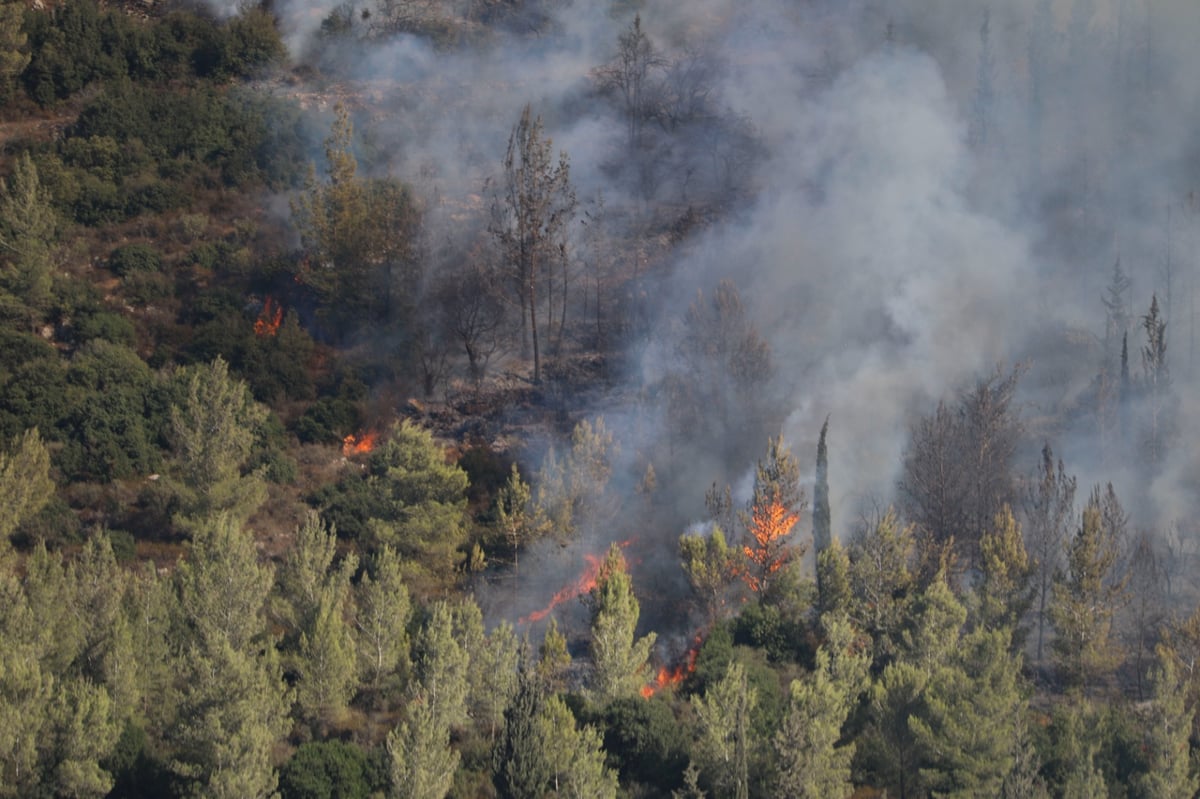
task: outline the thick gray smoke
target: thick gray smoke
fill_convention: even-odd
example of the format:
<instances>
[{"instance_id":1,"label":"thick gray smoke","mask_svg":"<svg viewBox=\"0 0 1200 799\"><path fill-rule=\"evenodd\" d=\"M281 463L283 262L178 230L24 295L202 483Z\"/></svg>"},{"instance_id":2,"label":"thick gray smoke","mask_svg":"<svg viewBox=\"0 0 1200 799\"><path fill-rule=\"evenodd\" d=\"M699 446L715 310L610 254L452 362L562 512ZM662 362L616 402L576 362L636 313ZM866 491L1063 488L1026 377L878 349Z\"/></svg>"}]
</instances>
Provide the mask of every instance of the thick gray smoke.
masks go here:
<instances>
[{"instance_id":1,"label":"thick gray smoke","mask_svg":"<svg viewBox=\"0 0 1200 799\"><path fill-rule=\"evenodd\" d=\"M699 289L710 292L721 279L734 279L775 363L770 410L806 470L813 461L819 425L831 415L830 479L835 533L846 534L863 507L891 503L911 419L995 368L1027 363L1020 400L1032 433L1018 470L1032 472L1041 438L1049 441L1084 487L1114 479L1140 527L1165 529L1195 514L1196 457L1185 445L1200 429L1200 403L1195 398L1195 257L1200 225L1197 113L1200 109L1200 5L1191 0L902 0L541 2L537 35L516 25L469 46L436 48L425 38L405 35L364 44L355 35L313 46L314 33L336 5L280 0L276 5L295 53L320 53L328 75L342 76L366 98L360 105L377 155L375 167L412 181L434 207L435 235L453 240L462 209L481 209L522 105L531 102L557 147L568 151L578 195L585 203L603 193L618 236L654 230L655 242L617 251L619 258L647 258L657 277L639 307L649 341L617 396L651 395L674 356L678 322ZM1144 337L1138 323L1155 293L1164 307L1178 423L1163 463L1151 478L1138 477L1139 433L1129 433L1124 452L1103 451L1087 397L1104 359L1105 314L1100 300L1118 258L1133 281L1128 294L1130 369L1139 377ZM634 170L623 157L625 120L595 93L591 70L611 60L636 7L660 55L703 76L705 123L657 128L654 162ZM686 522L703 517L703 490L713 481L742 483L753 459L725 463L728 447L697 429L685 452L669 446L661 406L611 418L633 469L652 456L669 490L658 554L669 553ZM698 206L704 220L673 239L663 233L665 215L684 217ZM625 474L616 484L632 487L639 475Z\"/></svg>"}]
</instances>

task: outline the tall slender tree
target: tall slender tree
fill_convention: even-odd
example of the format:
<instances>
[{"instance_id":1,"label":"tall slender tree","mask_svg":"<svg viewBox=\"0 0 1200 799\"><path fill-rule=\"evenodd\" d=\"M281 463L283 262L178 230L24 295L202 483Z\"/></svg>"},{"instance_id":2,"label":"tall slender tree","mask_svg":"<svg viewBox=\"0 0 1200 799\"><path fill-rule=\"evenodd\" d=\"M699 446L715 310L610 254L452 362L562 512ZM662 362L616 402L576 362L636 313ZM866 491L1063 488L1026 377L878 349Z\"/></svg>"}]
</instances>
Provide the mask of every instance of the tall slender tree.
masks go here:
<instances>
[{"instance_id":1,"label":"tall slender tree","mask_svg":"<svg viewBox=\"0 0 1200 799\"><path fill-rule=\"evenodd\" d=\"M503 254L509 281L520 304L525 342L531 344L534 382L541 381L541 332L544 322L538 322L543 291L538 286L551 288L556 268L567 260L567 227L574 217L576 198L570 179L569 161L566 152L560 152L556 163L552 157L552 141L544 135L542 117L534 117L530 106L526 105L510 136L504 163L504 184L493 198L491 230ZM549 313L552 322L554 309L551 305Z\"/></svg>"}]
</instances>

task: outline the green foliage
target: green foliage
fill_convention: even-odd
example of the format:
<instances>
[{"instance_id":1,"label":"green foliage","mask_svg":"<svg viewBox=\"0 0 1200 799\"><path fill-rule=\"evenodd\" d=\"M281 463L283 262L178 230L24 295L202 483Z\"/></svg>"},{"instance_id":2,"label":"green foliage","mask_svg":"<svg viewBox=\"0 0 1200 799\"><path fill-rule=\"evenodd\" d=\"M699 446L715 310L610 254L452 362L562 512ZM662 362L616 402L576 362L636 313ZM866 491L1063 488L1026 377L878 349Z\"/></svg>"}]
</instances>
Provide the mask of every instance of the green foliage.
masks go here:
<instances>
[{"instance_id":1,"label":"green foliage","mask_svg":"<svg viewBox=\"0 0 1200 799\"><path fill-rule=\"evenodd\" d=\"M224 360L218 357L210 365L187 367L176 374L174 387L182 401L171 406L169 435L181 504L181 519L187 527L212 514L227 513L244 522L265 499L266 491L260 474L243 474L260 429L267 417L266 409L254 401L244 383L232 377Z\"/></svg>"},{"instance_id":2,"label":"green foliage","mask_svg":"<svg viewBox=\"0 0 1200 799\"><path fill-rule=\"evenodd\" d=\"M296 434L301 441L312 443L337 443L343 440L344 436L357 433L363 425L363 415L358 403L340 396L321 398L307 409L296 424ZM363 521L347 526L344 520L339 519L339 527L348 535L357 537Z\"/></svg>"},{"instance_id":3,"label":"green foliage","mask_svg":"<svg viewBox=\"0 0 1200 799\"><path fill-rule=\"evenodd\" d=\"M375 691L379 691L386 679L399 672L402 676L407 670L409 654L409 640L407 630L411 609L408 592L402 580L400 559L390 547L384 546L378 550L370 563L372 567L361 579L355 590L355 619L359 672Z\"/></svg>"},{"instance_id":4,"label":"green foliage","mask_svg":"<svg viewBox=\"0 0 1200 799\"><path fill-rule=\"evenodd\" d=\"M853 743L839 745L842 727L852 707L854 685L841 684L836 678L828 651L822 649L817 652L815 669L806 681L793 680L789 688L789 705L782 724L773 740L778 762L779 775L776 789L779 795L802 799L843 798L852 793L850 764L856 747Z\"/></svg>"},{"instance_id":5,"label":"green foliage","mask_svg":"<svg viewBox=\"0 0 1200 799\"><path fill-rule=\"evenodd\" d=\"M156 377L136 354L124 346L94 339L80 348L70 362L66 374L66 410L60 424L66 442L57 463L69 479L111 480L153 472L161 461L156 444L165 429L166 415Z\"/></svg>"},{"instance_id":6,"label":"green foliage","mask_svg":"<svg viewBox=\"0 0 1200 799\"><path fill-rule=\"evenodd\" d=\"M1195 709L1186 707L1184 683L1180 680L1177 664L1177 653L1164 646L1160 646L1157 665L1154 674L1154 698L1146 716L1144 743L1149 763L1146 772L1137 776L1134 786L1137 796L1167 799L1188 799L1200 791L1200 779L1189 741Z\"/></svg>"},{"instance_id":7,"label":"green foliage","mask_svg":"<svg viewBox=\"0 0 1200 799\"><path fill-rule=\"evenodd\" d=\"M732 622L733 643L762 649L772 661L779 662L795 661L806 662L811 658L814 647L808 625L803 619L786 613L776 605L761 601L754 601L744 606L743 610Z\"/></svg>"},{"instance_id":8,"label":"green foliage","mask_svg":"<svg viewBox=\"0 0 1200 799\"><path fill-rule=\"evenodd\" d=\"M303 743L280 770L279 787L281 799L369 799L371 788L368 776L368 759L362 749L354 744L338 740Z\"/></svg>"},{"instance_id":9,"label":"green foliage","mask_svg":"<svg viewBox=\"0 0 1200 799\"><path fill-rule=\"evenodd\" d=\"M981 577L975 589L973 599L974 621L979 628L993 630L1004 628L1012 635L1014 648L1019 648L1025 636L1020 625L1032 603L1034 587L1031 581L1035 569L1024 546L1021 530L1007 505L996 519L993 528L984 534L980 542L980 565Z\"/></svg>"},{"instance_id":10,"label":"green foliage","mask_svg":"<svg viewBox=\"0 0 1200 799\"><path fill-rule=\"evenodd\" d=\"M350 472L335 485L318 492L313 498L323 515L345 535L359 538L372 547L391 546L411 565L438 580L449 580L459 556L458 549L466 537L465 517L467 476L457 465L447 462L443 451L429 432L405 419L393 426L386 439L369 455L367 471L360 473Z\"/></svg>"},{"instance_id":11,"label":"green foliage","mask_svg":"<svg viewBox=\"0 0 1200 799\"><path fill-rule=\"evenodd\" d=\"M392 757L392 794L410 799L443 799L449 790L461 755L450 747L450 726L447 719L438 713L440 704L421 692L409 704L408 718L387 736L387 748Z\"/></svg>"},{"instance_id":12,"label":"green foliage","mask_svg":"<svg viewBox=\"0 0 1200 799\"><path fill-rule=\"evenodd\" d=\"M274 580L273 568L260 562L253 538L235 519L225 513L203 521L193 533L191 550L187 559L180 563L175 573L175 583L182 615L181 640L212 648L226 644L236 652L247 652L254 648L252 643L265 632L264 603Z\"/></svg>"},{"instance_id":13,"label":"green foliage","mask_svg":"<svg viewBox=\"0 0 1200 799\"><path fill-rule=\"evenodd\" d=\"M1115 578L1117 543L1106 531L1098 502L1092 501L1084 509L1080 527L1067 544L1065 570L1055 576L1048 614L1057 634L1051 645L1055 660L1067 681L1072 685L1087 686L1111 670L1118 661L1117 645L1112 636L1113 614L1124 587L1123 582Z\"/></svg>"},{"instance_id":14,"label":"green foliage","mask_svg":"<svg viewBox=\"0 0 1200 799\"><path fill-rule=\"evenodd\" d=\"M437 723L449 727L461 727L467 720L468 673L470 666L469 653L464 638L463 611L439 600L432 607L414 642L413 651L415 676L423 697Z\"/></svg>"},{"instance_id":15,"label":"green foliage","mask_svg":"<svg viewBox=\"0 0 1200 799\"><path fill-rule=\"evenodd\" d=\"M97 339L129 348L136 344L136 331L133 323L128 317L116 312L103 311L82 316L74 321L74 337L80 344Z\"/></svg>"},{"instance_id":16,"label":"green foliage","mask_svg":"<svg viewBox=\"0 0 1200 799\"><path fill-rule=\"evenodd\" d=\"M415 274L414 247L422 213L407 187L393 179L367 180L357 176L357 161L352 151L353 127L347 110L340 104L325 148L328 182L318 179L315 167L311 168L304 192L292 202L292 215L307 254L298 278L315 291L322 303L322 310L338 327L389 315L408 305Z\"/></svg>"},{"instance_id":17,"label":"green foliage","mask_svg":"<svg viewBox=\"0 0 1200 799\"><path fill-rule=\"evenodd\" d=\"M550 765L554 794L591 799L616 799L618 787L616 774L605 765L605 755L599 733L589 725L577 730L575 718L561 698L554 696L544 703L535 725L542 755Z\"/></svg>"},{"instance_id":18,"label":"green foliage","mask_svg":"<svg viewBox=\"0 0 1200 799\"><path fill-rule=\"evenodd\" d=\"M706 772L722 794L744 799L749 796L749 767L752 754L757 746L751 721L751 715L758 702L758 693L748 682L744 666L736 661L729 664L724 678L709 687L702 697L694 696L691 701L701 734L700 748Z\"/></svg>"},{"instance_id":19,"label":"green foliage","mask_svg":"<svg viewBox=\"0 0 1200 799\"><path fill-rule=\"evenodd\" d=\"M0 181L0 289L28 308L34 319L45 308L50 298L51 281L51 255L59 224L56 214L52 208L50 194L41 184L37 168L27 152L16 159L11 179Z\"/></svg>"},{"instance_id":20,"label":"green foliage","mask_svg":"<svg viewBox=\"0 0 1200 799\"><path fill-rule=\"evenodd\" d=\"M563 538L572 536L580 522L598 523L616 510L607 489L612 472L612 463L618 453L612 433L606 429L603 417L597 417L594 423L586 419L573 427L570 452L560 461L555 448L551 448L534 478L535 492L531 513L538 526L546 528L548 532Z\"/></svg>"},{"instance_id":21,"label":"green foliage","mask_svg":"<svg viewBox=\"0 0 1200 799\"><path fill-rule=\"evenodd\" d=\"M23 7L15 2L6 2L0 5L0 101L9 102L16 91L17 80L30 61L30 56L26 49L28 37L23 28Z\"/></svg>"},{"instance_id":22,"label":"green foliage","mask_svg":"<svg viewBox=\"0 0 1200 799\"><path fill-rule=\"evenodd\" d=\"M597 720L603 732L603 748L617 767L623 783L638 783L658 788L662 793L679 787L679 777L687 763L687 754L691 746L687 728L680 723L668 702L657 696L647 700L637 696L615 700L608 705Z\"/></svg>"},{"instance_id":23,"label":"green foliage","mask_svg":"<svg viewBox=\"0 0 1200 799\"><path fill-rule=\"evenodd\" d=\"M186 649L180 662L178 721L169 729L167 739L175 756L170 766L184 787L184 794L225 799L266 799L274 794L278 778L271 761L274 744L288 728L287 712L288 698L278 663L270 649L262 656L236 650L227 638L215 637Z\"/></svg>"},{"instance_id":24,"label":"green foliage","mask_svg":"<svg viewBox=\"0 0 1200 799\"><path fill-rule=\"evenodd\" d=\"M116 248L110 255L108 261L108 267L115 274L122 277L139 272L156 272L161 270L163 265L162 258L158 250L149 244L137 243Z\"/></svg>"},{"instance_id":25,"label":"green foliage","mask_svg":"<svg viewBox=\"0 0 1200 799\"><path fill-rule=\"evenodd\" d=\"M866 529L849 549L850 563L849 573L851 594L850 615L856 626L871 636L873 661L879 667L894 655L899 642L908 604L915 589L915 578L911 571L915 556L915 540L912 527L901 527L894 513L890 510L875 525Z\"/></svg>"},{"instance_id":26,"label":"green foliage","mask_svg":"<svg viewBox=\"0 0 1200 799\"><path fill-rule=\"evenodd\" d=\"M700 534L682 534L679 540L679 549L683 568L693 593L704 611L710 625L722 615L731 587L737 579L740 562L737 551L728 547L723 530L716 524L708 536Z\"/></svg>"},{"instance_id":27,"label":"green foliage","mask_svg":"<svg viewBox=\"0 0 1200 799\"><path fill-rule=\"evenodd\" d=\"M635 632L641 608L633 592L632 582L619 546L614 542L601 566L592 594L591 651L595 671L592 680L592 689L598 701L602 702L637 695L650 679L649 655L657 635L652 632L635 641Z\"/></svg>"},{"instance_id":28,"label":"green foliage","mask_svg":"<svg viewBox=\"0 0 1200 799\"><path fill-rule=\"evenodd\" d=\"M8 546L8 539L21 523L38 512L47 502L53 494L55 487L49 473L50 461L48 453L36 427L10 442L6 452L0 452L0 551Z\"/></svg>"},{"instance_id":29,"label":"green foliage","mask_svg":"<svg viewBox=\"0 0 1200 799\"><path fill-rule=\"evenodd\" d=\"M518 677L517 689L504 712L504 729L495 746L493 756L493 782L499 796L505 799L521 799L542 795L553 774L553 764L549 763L542 752L538 720L542 713L546 700L543 684L526 663L522 663Z\"/></svg>"}]
</instances>

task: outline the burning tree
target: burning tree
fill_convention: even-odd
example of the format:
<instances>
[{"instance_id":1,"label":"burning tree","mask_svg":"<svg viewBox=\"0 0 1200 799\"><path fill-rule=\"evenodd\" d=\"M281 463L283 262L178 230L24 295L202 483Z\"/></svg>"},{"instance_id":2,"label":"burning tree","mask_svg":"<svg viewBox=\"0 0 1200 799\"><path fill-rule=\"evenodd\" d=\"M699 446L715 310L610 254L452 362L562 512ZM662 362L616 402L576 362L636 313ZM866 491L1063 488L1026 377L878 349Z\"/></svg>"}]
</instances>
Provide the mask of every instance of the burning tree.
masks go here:
<instances>
[{"instance_id":1,"label":"burning tree","mask_svg":"<svg viewBox=\"0 0 1200 799\"><path fill-rule=\"evenodd\" d=\"M767 457L759 462L756 470L753 494L748 506L739 516L747 535L742 551L745 558L743 578L750 590L759 595L766 594L772 577L789 563L803 556L805 547L790 540L794 526L808 505L799 483L799 468L797 460L783 444L781 438L770 438Z\"/></svg>"}]
</instances>

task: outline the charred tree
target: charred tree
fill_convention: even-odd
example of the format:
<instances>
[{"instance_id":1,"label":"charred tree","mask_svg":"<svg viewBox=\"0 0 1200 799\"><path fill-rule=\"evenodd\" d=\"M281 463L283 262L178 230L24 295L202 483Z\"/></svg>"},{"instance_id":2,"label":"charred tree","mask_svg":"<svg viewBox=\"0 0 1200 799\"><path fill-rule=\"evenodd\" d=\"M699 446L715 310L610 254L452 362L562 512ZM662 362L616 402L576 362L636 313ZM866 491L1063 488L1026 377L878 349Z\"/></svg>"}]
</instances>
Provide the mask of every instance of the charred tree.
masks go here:
<instances>
[{"instance_id":1,"label":"charred tree","mask_svg":"<svg viewBox=\"0 0 1200 799\"><path fill-rule=\"evenodd\" d=\"M541 359L539 335L539 283L542 277L552 281L556 266L566 258L566 227L574 216L576 197L570 182L569 161L565 152L560 152L557 161L553 160L550 139L544 136L541 117L532 117L531 107L527 105L510 136L504 163L504 185L493 199L491 231L501 248L509 281L520 305L523 322L523 341L531 344L533 363L533 380L539 382L541 375Z\"/></svg>"}]
</instances>

